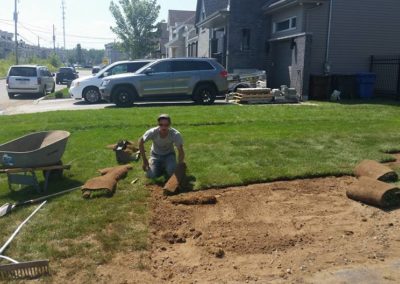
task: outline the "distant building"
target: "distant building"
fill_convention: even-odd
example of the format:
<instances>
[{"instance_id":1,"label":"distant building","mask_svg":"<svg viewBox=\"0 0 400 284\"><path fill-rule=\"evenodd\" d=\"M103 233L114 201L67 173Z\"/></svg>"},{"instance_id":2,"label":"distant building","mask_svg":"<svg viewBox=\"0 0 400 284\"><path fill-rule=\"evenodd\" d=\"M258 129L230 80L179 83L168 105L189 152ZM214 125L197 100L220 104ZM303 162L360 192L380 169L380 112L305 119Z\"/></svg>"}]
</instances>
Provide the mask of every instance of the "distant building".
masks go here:
<instances>
[{"instance_id":1,"label":"distant building","mask_svg":"<svg viewBox=\"0 0 400 284\"><path fill-rule=\"evenodd\" d=\"M13 41L13 37L14 35L15 34L11 33L4 31L0 30L0 40L3 41Z\"/></svg>"},{"instance_id":2,"label":"distant building","mask_svg":"<svg viewBox=\"0 0 400 284\"><path fill-rule=\"evenodd\" d=\"M190 50L188 49L189 43L189 34L194 28L196 11L173 10L169 10L169 13L167 27L169 35L169 41L165 45L167 52L167 57L185 57L190 56Z\"/></svg>"},{"instance_id":3,"label":"distant building","mask_svg":"<svg viewBox=\"0 0 400 284\"><path fill-rule=\"evenodd\" d=\"M109 63L108 61L109 64L119 61L127 59L128 57L127 55L120 51L115 42L113 42L105 45L105 53L104 57L108 59Z\"/></svg>"},{"instance_id":4,"label":"distant building","mask_svg":"<svg viewBox=\"0 0 400 284\"><path fill-rule=\"evenodd\" d=\"M160 37L158 43L158 47L157 54L155 54L154 58L166 58L167 56L167 49L165 46L166 44L169 40L169 36L168 27L167 23L163 23L160 23Z\"/></svg>"},{"instance_id":5,"label":"distant building","mask_svg":"<svg viewBox=\"0 0 400 284\"><path fill-rule=\"evenodd\" d=\"M13 51L15 44L14 46L13 37L14 35L15 34L0 30L0 60L1 58L5 58Z\"/></svg>"}]
</instances>

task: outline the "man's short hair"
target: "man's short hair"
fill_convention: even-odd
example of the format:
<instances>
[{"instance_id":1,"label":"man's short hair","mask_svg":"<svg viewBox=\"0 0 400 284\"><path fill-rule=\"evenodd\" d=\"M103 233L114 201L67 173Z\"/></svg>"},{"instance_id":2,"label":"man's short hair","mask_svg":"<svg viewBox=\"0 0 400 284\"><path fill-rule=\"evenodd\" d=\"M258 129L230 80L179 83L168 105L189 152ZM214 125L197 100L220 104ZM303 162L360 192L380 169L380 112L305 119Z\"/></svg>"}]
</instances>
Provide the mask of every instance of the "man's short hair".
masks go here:
<instances>
[{"instance_id":1,"label":"man's short hair","mask_svg":"<svg viewBox=\"0 0 400 284\"><path fill-rule=\"evenodd\" d=\"M157 121L160 122L162 120L166 120L170 123L168 124L171 124L171 119L169 115L167 114L162 114L158 117Z\"/></svg>"}]
</instances>

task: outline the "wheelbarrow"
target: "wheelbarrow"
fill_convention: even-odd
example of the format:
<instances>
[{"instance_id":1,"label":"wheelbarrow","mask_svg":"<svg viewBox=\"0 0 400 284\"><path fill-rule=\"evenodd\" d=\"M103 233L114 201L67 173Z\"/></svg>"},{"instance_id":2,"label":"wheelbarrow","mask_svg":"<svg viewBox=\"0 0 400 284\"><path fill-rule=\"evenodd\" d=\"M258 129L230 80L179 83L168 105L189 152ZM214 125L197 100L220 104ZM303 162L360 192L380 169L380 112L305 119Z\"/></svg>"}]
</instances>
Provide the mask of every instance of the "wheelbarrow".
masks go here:
<instances>
[{"instance_id":1,"label":"wheelbarrow","mask_svg":"<svg viewBox=\"0 0 400 284\"><path fill-rule=\"evenodd\" d=\"M38 170L42 170L45 177L44 191L46 191L50 176L61 176L64 169L69 169L70 165L63 165L61 161L62 156L65 150L70 133L66 131L49 131L43 132L32 133L0 145L0 173L6 173L8 177L9 188L12 192L12 184L34 185L40 193L41 190L35 172Z\"/></svg>"}]
</instances>

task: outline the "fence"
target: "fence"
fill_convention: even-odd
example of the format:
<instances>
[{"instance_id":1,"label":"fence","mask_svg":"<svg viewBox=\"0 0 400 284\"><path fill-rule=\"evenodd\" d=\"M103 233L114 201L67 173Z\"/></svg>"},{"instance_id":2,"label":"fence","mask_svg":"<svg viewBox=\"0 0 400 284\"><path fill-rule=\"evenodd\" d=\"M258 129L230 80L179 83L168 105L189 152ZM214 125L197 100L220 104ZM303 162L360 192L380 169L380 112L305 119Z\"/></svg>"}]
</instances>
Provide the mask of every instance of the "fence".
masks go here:
<instances>
[{"instance_id":1,"label":"fence","mask_svg":"<svg viewBox=\"0 0 400 284\"><path fill-rule=\"evenodd\" d=\"M391 96L400 99L400 55L398 56L371 56L370 71L377 74L377 78L376 87L375 91L378 96Z\"/></svg>"}]
</instances>

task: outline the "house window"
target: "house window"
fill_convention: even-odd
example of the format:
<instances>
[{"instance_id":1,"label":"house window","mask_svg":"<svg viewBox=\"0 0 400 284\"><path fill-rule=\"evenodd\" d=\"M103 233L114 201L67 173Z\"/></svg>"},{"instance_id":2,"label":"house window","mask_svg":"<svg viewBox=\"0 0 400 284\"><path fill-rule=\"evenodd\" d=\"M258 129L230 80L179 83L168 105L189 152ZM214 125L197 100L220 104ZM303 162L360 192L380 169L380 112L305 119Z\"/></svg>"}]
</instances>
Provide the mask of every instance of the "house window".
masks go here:
<instances>
[{"instance_id":1,"label":"house window","mask_svg":"<svg viewBox=\"0 0 400 284\"><path fill-rule=\"evenodd\" d=\"M242 33L241 48L242 51L249 50L250 50L250 38L251 30L249 29L242 29Z\"/></svg>"},{"instance_id":2,"label":"house window","mask_svg":"<svg viewBox=\"0 0 400 284\"><path fill-rule=\"evenodd\" d=\"M273 32L275 33L280 32L287 31L291 30L296 29L297 25L297 18L295 17L294 17L278 22L274 22L273 27Z\"/></svg>"}]
</instances>

